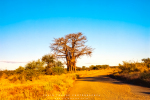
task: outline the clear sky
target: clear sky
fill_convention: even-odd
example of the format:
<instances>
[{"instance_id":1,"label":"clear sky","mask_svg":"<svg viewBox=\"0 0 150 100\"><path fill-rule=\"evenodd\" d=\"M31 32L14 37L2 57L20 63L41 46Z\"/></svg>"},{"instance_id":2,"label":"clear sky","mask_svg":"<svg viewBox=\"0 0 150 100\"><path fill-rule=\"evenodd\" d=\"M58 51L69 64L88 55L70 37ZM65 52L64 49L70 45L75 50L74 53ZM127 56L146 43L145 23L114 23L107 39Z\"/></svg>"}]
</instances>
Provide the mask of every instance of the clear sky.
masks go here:
<instances>
[{"instance_id":1,"label":"clear sky","mask_svg":"<svg viewBox=\"0 0 150 100\"><path fill-rule=\"evenodd\" d=\"M139 61L143 58L147 58L150 57L150 0L0 0L0 69L8 69L12 70L18 68L20 65L24 67L27 62L39 59L44 55L51 52L49 47L52 42L53 38L57 38L62 37L70 33L74 33L81 32L86 36L88 40L87 45L95 48L91 58L85 56L78 60L77 66L86 66L95 65L108 64L112 66L117 65L123 61L128 61L130 60L135 61Z\"/></svg>"}]
</instances>

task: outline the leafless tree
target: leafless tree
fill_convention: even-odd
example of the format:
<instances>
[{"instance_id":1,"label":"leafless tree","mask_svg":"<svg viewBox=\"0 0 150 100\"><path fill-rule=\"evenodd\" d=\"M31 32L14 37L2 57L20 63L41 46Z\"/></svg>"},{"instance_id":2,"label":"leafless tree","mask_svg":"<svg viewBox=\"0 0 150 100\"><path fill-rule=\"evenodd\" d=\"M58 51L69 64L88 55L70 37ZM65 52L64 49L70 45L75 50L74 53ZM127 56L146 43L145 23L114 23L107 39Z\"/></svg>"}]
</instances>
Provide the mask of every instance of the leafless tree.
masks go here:
<instances>
[{"instance_id":1,"label":"leafless tree","mask_svg":"<svg viewBox=\"0 0 150 100\"><path fill-rule=\"evenodd\" d=\"M61 58L65 58L66 59L67 69L69 71L76 71L76 65L77 59L84 55L92 56L91 55L93 50L92 48L85 45L85 44L87 41L87 39L85 35L84 37L82 33L72 33L74 34L69 34L64 37L58 38L56 39L55 37L53 41L55 42L51 44L50 47L53 52L54 50L54 54L55 53L57 57Z\"/></svg>"}]
</instances>

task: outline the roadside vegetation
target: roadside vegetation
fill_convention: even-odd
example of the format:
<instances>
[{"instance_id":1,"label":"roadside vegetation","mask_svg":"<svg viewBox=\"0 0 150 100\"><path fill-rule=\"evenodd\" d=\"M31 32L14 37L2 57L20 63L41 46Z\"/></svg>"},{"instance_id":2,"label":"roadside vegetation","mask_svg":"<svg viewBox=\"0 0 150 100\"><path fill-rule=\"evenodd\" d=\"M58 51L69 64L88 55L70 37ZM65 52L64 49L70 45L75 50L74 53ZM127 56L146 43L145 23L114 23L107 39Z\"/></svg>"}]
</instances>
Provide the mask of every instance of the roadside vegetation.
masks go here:
<instances>
[{"instance_id":1,"label":"roadside vegetation","mask_svg":"<svg viewBox=\"0 0 150 100\"><path fill-rule=\"evenodd\" d=\"M19 78L21 76L15 75L8 77L7 78L2 76L2 78L0 80L0 96L1 100L54 100L58 97L62 99L63 97L67 92L67 90L68 88L73 86L73 82L74 82L76 78L76 74L74 73L71 74L67 73L69 74L55 75L40 75L37 80L35 76L34 78L33 76L32 81L28 80L24 80Z\"/></svg>"},{"instance_id":2,"label":"roadside vegetation","mask_svg":"<svg viewBox=\"0 0 150 100\"><path fill-rule=\"evenodd\" d=\"M113 77L120 79L121 79L132 82L132 83L136 84L150 87L150 58L145 58L147 59L142 59L142 62L127 62L123 61L123 64L119 64L119 66L115 69L118 71L114 72Z\"/></svg>"},{"instance_id":3,"label":"roadside vegetation","mask_svg":"<svg viewBox=\"0 0 150 100\"><path fill-rule=\"evenodd\" d=\"M15 70L12 71L8 70L1 70L0 73L0 96L1 100L42 100L55 99L59 96L62 99L65 94L67 93L67 89L72 86L78 75L75 74L77 73L67 73L62 62L61 61L57 61L53 55L45 55L41 58L43 59L39 59L36 61L32 61L26 64L24 67L20 66Z\"/></svg>"}]
</instances>

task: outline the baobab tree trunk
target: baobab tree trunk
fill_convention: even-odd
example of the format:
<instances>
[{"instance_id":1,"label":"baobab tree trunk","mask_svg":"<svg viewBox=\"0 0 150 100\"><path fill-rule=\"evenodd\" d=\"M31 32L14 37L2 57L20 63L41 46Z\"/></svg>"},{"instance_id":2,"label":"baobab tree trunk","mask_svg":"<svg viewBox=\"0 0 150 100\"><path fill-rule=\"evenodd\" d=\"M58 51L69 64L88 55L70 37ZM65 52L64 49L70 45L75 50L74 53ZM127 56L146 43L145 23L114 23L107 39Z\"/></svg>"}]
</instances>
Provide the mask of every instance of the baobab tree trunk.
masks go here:
<instances>
[{"instance_id":1,"label":"baobab tree trunk","mask_svg":"<svg viewBox=\"0 0 150 100\"><path fill-rule=\"evenodd\" d=\"M74 62L74 70L76 73L76 62Z\"/></svg>"},{"instance_id":2,"label":"baobab tree trunk","mask_svg":"<svg viewBox=\"0 0 150 100\"><path fill-rule=\"evenodd\" d=\"M75 66L76 68L75 64L76 64L74 55L73 53L72 61L71 59L72 63L73 71L75 71Z\"/></svg>"},{"instance_id":3,"label":"baobab tree trunk","mask_svg":"<svg viewBox=\"0 0 150 100\"><path fill-rule=\"evenodd\" d=\"M69 59L67 54L66 53L66 57L67 65L67 71L70 71L69 63Z\"/></svg>"}]
</instances>

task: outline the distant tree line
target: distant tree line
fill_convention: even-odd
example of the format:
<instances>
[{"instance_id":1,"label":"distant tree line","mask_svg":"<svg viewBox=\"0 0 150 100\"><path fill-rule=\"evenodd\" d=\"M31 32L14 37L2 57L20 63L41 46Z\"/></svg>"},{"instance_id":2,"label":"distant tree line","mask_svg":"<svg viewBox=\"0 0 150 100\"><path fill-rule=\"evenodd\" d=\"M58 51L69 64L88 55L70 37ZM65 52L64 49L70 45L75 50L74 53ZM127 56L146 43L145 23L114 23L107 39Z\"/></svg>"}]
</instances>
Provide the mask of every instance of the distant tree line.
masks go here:
<instances>
[{"instance_id":1,"label":"distant tree line","mask_svg":"<svg viewBox=\"0 0 150 100\"><path fill-rule=\"evenodd\" d=\"M86 71L95 70L105 69L111 67L108 65L92 65L88 67L84 66L80 67L76 67L77 71L78 71L88 70Z\"/></svg>"},{"instance_id":2,"label":"distant tree line","mask_svg":"<svg viewBox=\"0 0 150 100\"><path fill-rule=\"evenodd\" d=\"M109 65L92 65L88 67L91 69L96 70L109 68Z\"/></svg>"}]
</instances>

